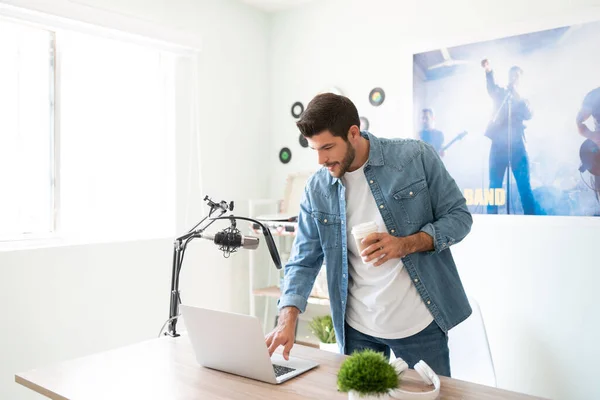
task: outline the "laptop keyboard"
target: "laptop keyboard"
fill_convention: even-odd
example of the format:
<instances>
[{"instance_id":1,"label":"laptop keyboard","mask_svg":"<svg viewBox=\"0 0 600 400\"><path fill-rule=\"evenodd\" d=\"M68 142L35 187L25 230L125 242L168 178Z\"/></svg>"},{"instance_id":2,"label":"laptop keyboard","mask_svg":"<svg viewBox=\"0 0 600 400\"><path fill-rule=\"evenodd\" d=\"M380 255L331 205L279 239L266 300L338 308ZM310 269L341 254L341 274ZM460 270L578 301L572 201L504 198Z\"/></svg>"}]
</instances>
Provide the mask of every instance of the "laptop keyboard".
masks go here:
<instances>
[{"instance_id":1,"label":"laptop keyboard","mask_svg":"<svg viewBox=\"0 0 600 400\"><path fill-rule=\"evenodd\" d=\"M296 369L287 367L274 364L273 363L273 367L276 377L286 374L290 372L295 371L295 370Z\"/></svg>"}]
</instances>

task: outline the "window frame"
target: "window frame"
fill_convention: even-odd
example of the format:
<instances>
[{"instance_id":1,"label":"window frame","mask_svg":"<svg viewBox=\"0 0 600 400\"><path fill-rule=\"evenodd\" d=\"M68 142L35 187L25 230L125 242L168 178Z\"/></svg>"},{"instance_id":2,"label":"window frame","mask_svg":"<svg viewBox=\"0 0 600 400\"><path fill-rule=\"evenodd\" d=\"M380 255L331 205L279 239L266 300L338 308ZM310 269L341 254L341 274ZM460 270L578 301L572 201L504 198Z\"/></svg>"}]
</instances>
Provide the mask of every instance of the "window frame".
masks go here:
<instances>
[{"instance_id":1,"label":"window frame","mask_svg":"<svg viewBox=\"0 0 600 400\"><path fill-rule=\"evenodd\" d=\"M49 132L49 149L50 153L49 162L51 200L51 204L49 204L50 224L48 232L17 232L0 235L0 243L53 238L57 237L57 216L56 208L60 201L59 199L60 195L56 186L59 180L58 173L61 167L55 163L60 160L60 147L59 134L57 128L58 119L56 111L57 95L56 91L58 79L56 60L56 31L49 27L40 25L26 20L5 16L0 7L0 21L4 21L11 24L15 24L45 31L49 34L50 39L48 47L49 74L50 76L48 81L50 97L48 105L50 107Z\"/></svg>"},{"instance_id":2,"label":"window frame","mask_svg":"<svg viewBox=\"0 0 600 400\"><path fill-rule=\"evenodd\" d=\"M0 251L19 248L57 246L75 243L93 243L152 240L148 237L122 239L96 238L85 238L86 234L82 234L83 238L68 238L61 234L61 108L61 59L60 34L74 32L90 34L95 36L118 40L153 48L158 51L166 51L172 54L186 56L196 60L201 50L201 42L197 36L179 31L164 28L130 17L108 11L88 7L71 3L56 7L56 12L48 10L53 5L44 5L34 1L18 0L15 5L7 4L0 4L0 20L32 27L48 31L51 35L50 46L52 75L50 81L50 144L51 153L50 182L52 192L50 210L51 217L50 232L26 233L18 233L0 236Z\"/></svg>"}]
</instances>

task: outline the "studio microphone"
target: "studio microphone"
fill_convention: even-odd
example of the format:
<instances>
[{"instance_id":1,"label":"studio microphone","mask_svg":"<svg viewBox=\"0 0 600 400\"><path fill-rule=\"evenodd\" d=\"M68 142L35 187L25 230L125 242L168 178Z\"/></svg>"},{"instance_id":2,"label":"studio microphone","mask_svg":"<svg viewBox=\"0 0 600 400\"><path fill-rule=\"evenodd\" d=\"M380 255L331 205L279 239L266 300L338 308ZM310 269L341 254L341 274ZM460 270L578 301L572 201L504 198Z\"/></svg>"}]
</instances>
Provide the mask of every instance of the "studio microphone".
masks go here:
<instances>
[{"instance_id":1,"label":"studio microphone","mask_svg":"<svg viewBox=\"0 0 600 400\"><path fill-rule=\"evenodd\" d=\"M258 248L259 244L259 238L250 236L244 236L239 233L233 232L228 229L222 231L215 234L203 233L202 237L206 239L211 240L223 250L228 253L234 252L236 249L241 247L250 250L254 250Z\"/></svg>"}]
</instances>

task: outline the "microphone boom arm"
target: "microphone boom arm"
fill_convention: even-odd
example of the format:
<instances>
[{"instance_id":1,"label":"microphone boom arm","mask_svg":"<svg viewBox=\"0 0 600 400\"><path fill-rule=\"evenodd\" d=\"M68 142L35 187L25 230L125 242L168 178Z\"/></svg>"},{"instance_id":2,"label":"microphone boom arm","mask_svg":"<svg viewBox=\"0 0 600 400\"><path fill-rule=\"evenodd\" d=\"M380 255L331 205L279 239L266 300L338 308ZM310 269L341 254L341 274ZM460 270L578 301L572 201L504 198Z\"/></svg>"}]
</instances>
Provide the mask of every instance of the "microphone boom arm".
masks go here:
<instances>
[{"instance_id":1,"label":"microphone boom arm","mask_svg":"<svg viewBox=\"0 0 600 400\"><path fill-rule=\"evenodd\" d=\"M231 221L231 226L235 227L235 220L243 220L255 223L261 227L272 259L277 269L282 268L279 254L273 237L268 227L256 220L250 218L238 216L223 216L228 210L223 206L225 202L218 204L211 201L207 196L205 199L211 207L209 215L205 217L187 233L175 239L174 245L171 282L170 301L169 316L167 329L164 334L173 337L179 336L176 330L177 320L179 316L179 305L181 301L179 287L179 277L186 248L190 241L196 238L202 238L204 230L214 223L214 221L227 219ZM217 217L212 217L212 214L218 209L220 212ZM229 211L233 210L233 201L229 206Z\"/></svg>"}]
</instances>

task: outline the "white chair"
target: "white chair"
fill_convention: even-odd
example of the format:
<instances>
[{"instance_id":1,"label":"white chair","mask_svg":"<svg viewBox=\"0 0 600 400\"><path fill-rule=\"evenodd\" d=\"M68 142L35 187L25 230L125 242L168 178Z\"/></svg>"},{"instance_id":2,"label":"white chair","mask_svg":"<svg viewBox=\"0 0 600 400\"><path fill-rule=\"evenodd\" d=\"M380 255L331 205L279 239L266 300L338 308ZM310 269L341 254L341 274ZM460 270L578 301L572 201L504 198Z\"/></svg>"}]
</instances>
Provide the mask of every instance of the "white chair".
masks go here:
<instances>
[{"instance_id":1,"label":"white chair","mask_svg":"<svg viewBox=\"0 0 600 400\"><path fill-rule=\"evenodd\" d=\"M474 299L468 298L473 311L471 316L461 323L449 331L449 339L450 361L452 378L494 387L497 385L494 367L484 323L478 303Z\"/></svg>"}]
</instances>

